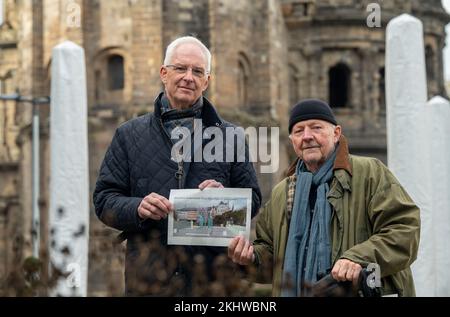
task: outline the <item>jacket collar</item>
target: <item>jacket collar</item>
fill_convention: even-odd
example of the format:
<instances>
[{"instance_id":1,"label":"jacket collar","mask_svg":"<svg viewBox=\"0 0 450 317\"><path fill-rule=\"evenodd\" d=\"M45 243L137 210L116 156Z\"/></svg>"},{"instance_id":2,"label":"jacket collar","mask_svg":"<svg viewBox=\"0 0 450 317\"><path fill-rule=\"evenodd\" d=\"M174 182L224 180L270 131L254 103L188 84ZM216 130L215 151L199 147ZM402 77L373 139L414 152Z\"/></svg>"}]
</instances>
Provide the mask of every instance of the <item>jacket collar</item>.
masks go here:
<instances>
[{"instance_id":1,"label":"jacket collar","mask_svg":"<svg viewBox=\"0 0 450 317\"><path fill-rule=\"evenodd\" d=\"M348 172L349 175L352 176L352 170L349 158L348 142L344 135L341 135L338 146L337 151L335 162L333 168L333 170L338 170L342 169ZM299 158L297 158L291 165L288 169L288 170L286 174L287 176L291 176L295 173L295 169L297 165Z\"/></svg>"},{"instance_id":2,"label":"jacket collar","mask_svg":"<svg viewBox=\"0 0 450 317\"><path fill-rule=\"evenodd\" d=\"M333 168L334 170L343 169L348 172L351 177L352 175L352 170L349 157L349 152L347 139L342 134L339 140L339 145L337 151L336 159Z\"/></svg>"},{"instance_id":3,"label":"jacket collar","mask_svg":"<svg viewBox=\"0 0 450 317\"><path fill-rule=\"evenodd\" d=\"M206 97L202 96L203 100L202 115L202 119L204 126L221 126L223 123L223 121L218 114L214 107ZM156 98L154 102L154 114L157 118L161 119L161 99L165 92L161 92Z\"/></svg>"}]
</instances>

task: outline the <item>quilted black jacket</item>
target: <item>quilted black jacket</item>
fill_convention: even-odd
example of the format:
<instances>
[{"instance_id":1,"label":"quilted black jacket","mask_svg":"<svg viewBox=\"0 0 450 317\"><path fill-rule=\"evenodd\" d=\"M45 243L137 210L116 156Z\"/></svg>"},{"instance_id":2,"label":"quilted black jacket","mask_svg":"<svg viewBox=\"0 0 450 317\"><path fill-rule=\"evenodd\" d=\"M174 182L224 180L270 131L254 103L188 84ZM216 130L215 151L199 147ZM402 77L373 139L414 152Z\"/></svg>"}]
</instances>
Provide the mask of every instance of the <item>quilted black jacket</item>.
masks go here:
<instances>
[{"instance_id":1,"label":"quilted black jacket","mask_svg":"<svg viewBox=\"0 0 450 317\"><path fill-rule=\"evenodd\" d=\"M252 217L256 215L261 203L261 195L254 168L251 162L197 162L183 163L183 175L181 179L177 179L178 164L171 160L171 148L173 144L163 127L160 114L160 105L161 93L155 101L154 113L144 115L126 122L117 129L100 169L93 197L96 213L99 219L107 225L122 231L122 235L127 241L126 263L125 272L127 294L132 295L144 294L163 295L189 295L194 255L200 254L206 262L207 276L211 279L214 274L211 267L215 257L226 252L226 248L193 246L167 246L167 219L159 221L148 219L142 222L138 216L137 209L143 197L154 192L169 198L170 190L180 188L197 188L200 183L207 179L214 179L222 183L224 187L245 188L253 188L252 205ZM202 113L203 128L214 126L221 127L225 136L225 128L234 126L221 119L209 101L204 97ZM180 279L183 286L179 286L174 293L173 287ZM210 140L203 140L203 147ZM166 271L160 273L161 268Z\"/></svg>"}]
</instances>

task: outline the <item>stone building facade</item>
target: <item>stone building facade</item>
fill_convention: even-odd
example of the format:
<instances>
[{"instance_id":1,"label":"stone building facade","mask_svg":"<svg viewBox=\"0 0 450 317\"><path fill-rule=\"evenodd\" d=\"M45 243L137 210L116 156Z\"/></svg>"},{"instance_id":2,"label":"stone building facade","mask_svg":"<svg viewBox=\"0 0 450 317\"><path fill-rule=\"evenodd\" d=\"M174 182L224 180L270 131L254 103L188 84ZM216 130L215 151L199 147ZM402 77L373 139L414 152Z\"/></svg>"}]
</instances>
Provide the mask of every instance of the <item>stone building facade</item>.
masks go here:
<instances>
[{"instance_id":1,"label":"stone building facade","mask_svg":"<svg viewBox=\"0 0 450 317\"><path fill-rule=\"evenodd\" d=\"M444 26L450 21L439 1L393 0L380 2L381 27L367 27L368 6L378 2L367 0L267 0L250 1L216 0L3 0L0 30L0 94L11 94L17 91L26 96L46 96L50 94L51 50L63 40L70 40L85 48L87 68L89 116L90 188L92 193L99 166L116 127L126 120L152 110L153 100L162 87L158 76L166 45L175 37L188 34L196 35L209 46L213 56L212 79L207 95L225 118L239 123L243 126L280 126L281 140L287 140L287 115L289 107L300 99L314 97L329 101L349 140L352 152L375 156L386 161L386 141L384 79L385 28L390 19L402 13L409 13L423 20L429 95L445 95L442 50L445 44ZM4 280L15 265L31 254L31 108L29 104L0 100L0 279ZM114 231L101 225L92 211L89 286L89 295L120 294L123 290L123 245L113 245ZM49 105L42 105L40 109L41 124L40 147L41 180L40 203L42 232L47 232L49 161ZM280 170L275 174L259 174L264 196L269 196L271 187L279 181L292 155L288 143L280 142ZM43 235L40 248L44 254L49 239Z\"/></svg>"}]
</instances>

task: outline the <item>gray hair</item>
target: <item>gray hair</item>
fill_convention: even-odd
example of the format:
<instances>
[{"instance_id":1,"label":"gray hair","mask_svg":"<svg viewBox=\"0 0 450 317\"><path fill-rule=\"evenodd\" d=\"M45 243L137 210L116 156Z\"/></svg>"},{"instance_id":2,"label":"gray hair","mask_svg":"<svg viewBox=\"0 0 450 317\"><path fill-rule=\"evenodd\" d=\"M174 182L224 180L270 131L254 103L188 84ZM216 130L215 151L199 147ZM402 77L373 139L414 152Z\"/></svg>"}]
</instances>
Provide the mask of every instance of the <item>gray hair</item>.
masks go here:
<instances>
[{"instance_id":1,"label":"gray hair","mask_svg":"<svg viewBox=\"0 0 450 317\"><path fill-rule=\"evenodd\" d=\"M194 37L190 36L186 36L178 38L170 43L167 48L165 54L164 65L166 65L170 64L174 53L176 49L179 45L188 43L197 45L202 51L206 59L206 70L209 74L211 70L211 54L209 50L201 41Z\"/></svg>"}]
</instances>

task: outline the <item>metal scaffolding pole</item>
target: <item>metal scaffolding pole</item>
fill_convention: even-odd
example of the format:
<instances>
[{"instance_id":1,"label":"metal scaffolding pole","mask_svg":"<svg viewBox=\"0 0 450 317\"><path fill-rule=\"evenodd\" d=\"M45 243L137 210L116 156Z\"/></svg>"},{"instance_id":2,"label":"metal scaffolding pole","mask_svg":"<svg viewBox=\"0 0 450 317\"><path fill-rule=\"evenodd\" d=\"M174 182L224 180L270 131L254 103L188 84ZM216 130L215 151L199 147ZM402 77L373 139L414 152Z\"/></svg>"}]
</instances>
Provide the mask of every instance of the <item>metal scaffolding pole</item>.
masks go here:
<instances>
[{"instance_id":1,"label":"metal scaffolding pole","mask_svg":"<svg viewBox=\"0 0 450 317\"><path fill-rule=\"evenodd\" d=\"M13 101L32 104L33 109L32 128L32 247L33 257L39 258L40 230L40 223L39 200L40 187L39 154L39 108L38 106L42 104L49 104L51 98L47 97L39 97L35 98L31 97L25 97L18 94L13 94L11 95L0 95L0 100L9 101Z\"/></svg>"}]
</instances>

